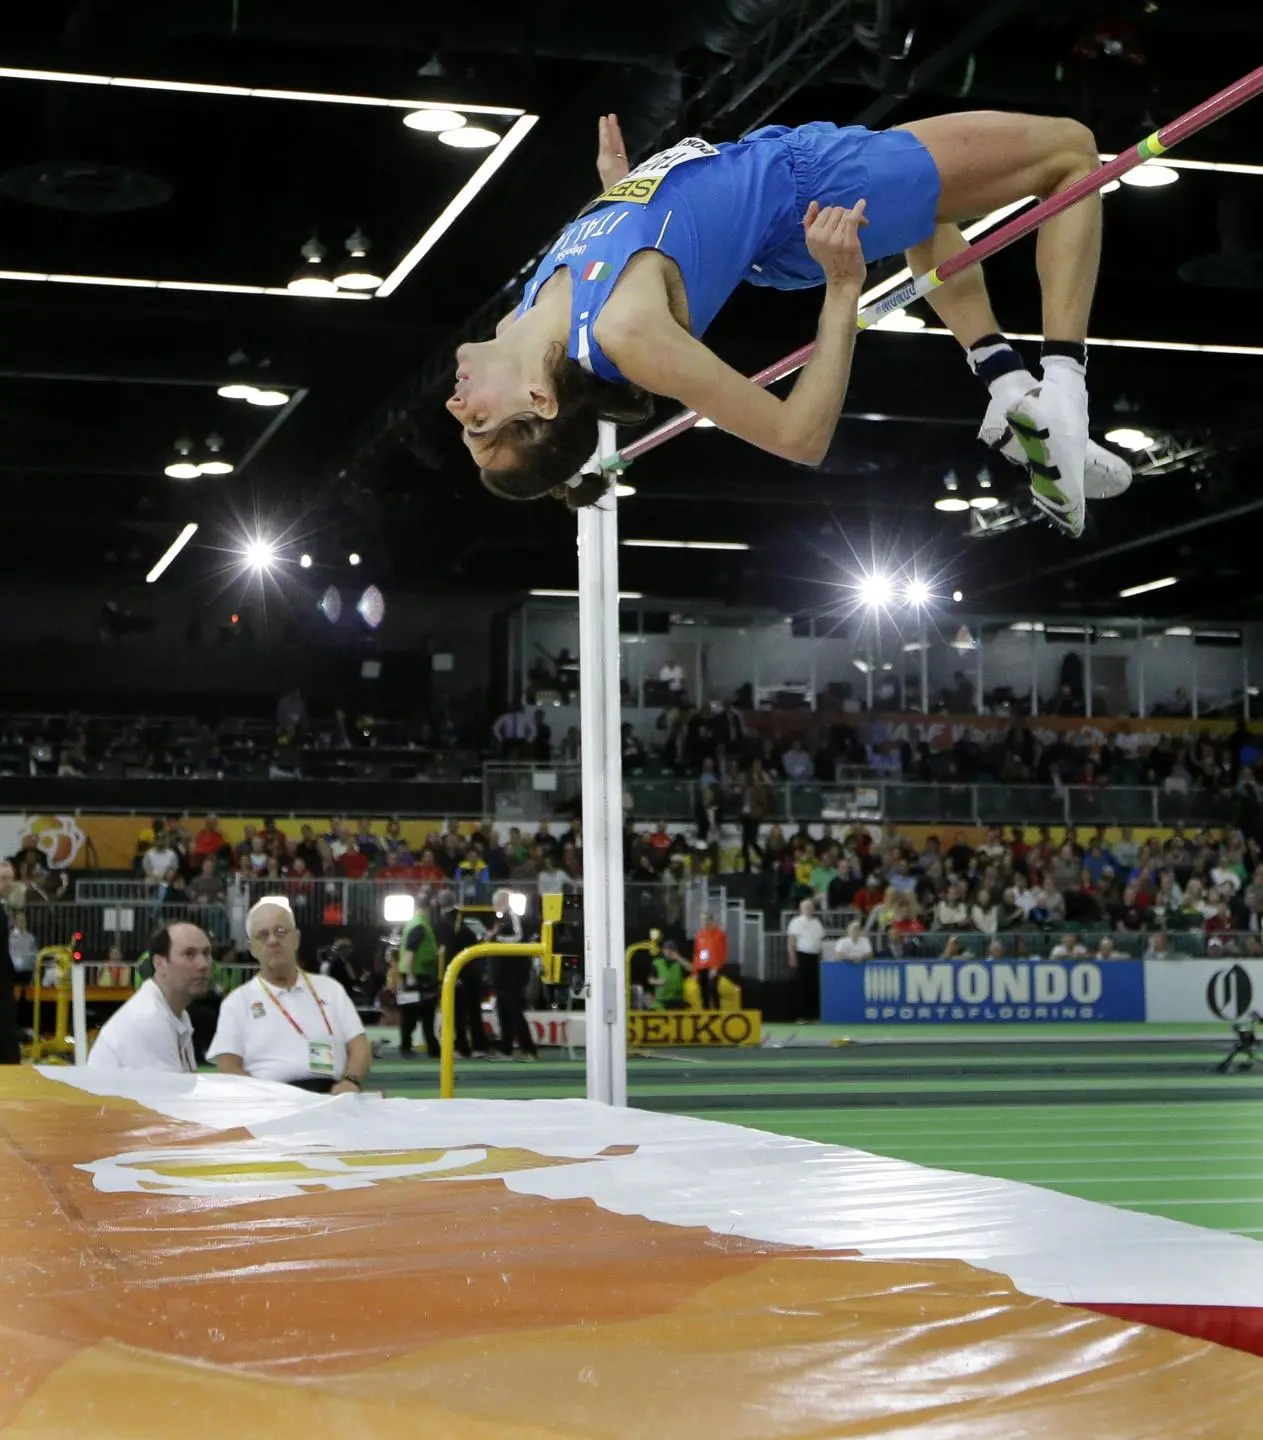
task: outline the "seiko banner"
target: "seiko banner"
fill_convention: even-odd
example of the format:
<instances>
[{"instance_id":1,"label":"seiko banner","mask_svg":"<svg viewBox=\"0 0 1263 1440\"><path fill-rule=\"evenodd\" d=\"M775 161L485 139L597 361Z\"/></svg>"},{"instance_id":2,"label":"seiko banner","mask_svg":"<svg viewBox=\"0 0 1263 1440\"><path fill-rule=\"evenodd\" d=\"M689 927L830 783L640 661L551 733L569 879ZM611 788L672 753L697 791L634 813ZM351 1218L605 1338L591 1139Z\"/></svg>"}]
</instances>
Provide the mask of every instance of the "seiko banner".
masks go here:
<instances>
[{"instance_id":1,"label":"seiko banner","mask_svg":"<svg viewBox=\"0 0 1263 1440\"><path fill-rule=\"evenodd\" d=\"M1145 1020L1145 968L1140 961L940 961L827 963L821 967L822 1019L827 1023L862 1024L1112 1022Z\"/></svg>"},{"instance_id":2,"label":"seiko banner","mask_svg":"<svg viewBox=\"0 0 1263 1440\"><path fill-rule=\"evenodd\" d=\"M1144 964L1147 1018L1152 1022L1232 1022L1256 1011L1263 1013L1263 960L1231 959L1216 960L1188 959L1149 961Z\"/></svg>"}]
</instances>

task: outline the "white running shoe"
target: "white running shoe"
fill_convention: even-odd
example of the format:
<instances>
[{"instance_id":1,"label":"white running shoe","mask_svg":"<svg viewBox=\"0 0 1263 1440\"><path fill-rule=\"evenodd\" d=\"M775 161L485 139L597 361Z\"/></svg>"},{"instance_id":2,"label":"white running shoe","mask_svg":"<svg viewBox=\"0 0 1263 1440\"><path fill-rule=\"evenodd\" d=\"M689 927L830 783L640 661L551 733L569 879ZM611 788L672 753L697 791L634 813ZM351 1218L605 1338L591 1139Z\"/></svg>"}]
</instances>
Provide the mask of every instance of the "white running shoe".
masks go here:
<instances>
[{"instance_id":1,"label":"white running shoe","mask_svg":"<svg viewBox=\"0 0 1263 1440\"><path fill-rule=\"evenodd\" d=\"M1086 391L1079 396L1059 385L1054 377L1048 377L1008 408L1005 415L1027 457L1033 502L1055 525L1076 539L1082 535L1086 517L1083 476L1088 438Z\"/></svg>"},{"instance_id":2,"label":"white running shoe","mask_svg":"<svg viewBox=\"0 0 1263 1440\"><path fill-rule=\"evenodd\" d=\"M1128 490L1133 478L1132 467L1125 458L1089 439L1085 458L1084 481L1085 498L1093 500L1115 498ZM979 439L1012 463L1025 468L1028 464L1028 456L1009 425L1002 401L992 397L979 432Z\"/></svg>"}]
</instances>

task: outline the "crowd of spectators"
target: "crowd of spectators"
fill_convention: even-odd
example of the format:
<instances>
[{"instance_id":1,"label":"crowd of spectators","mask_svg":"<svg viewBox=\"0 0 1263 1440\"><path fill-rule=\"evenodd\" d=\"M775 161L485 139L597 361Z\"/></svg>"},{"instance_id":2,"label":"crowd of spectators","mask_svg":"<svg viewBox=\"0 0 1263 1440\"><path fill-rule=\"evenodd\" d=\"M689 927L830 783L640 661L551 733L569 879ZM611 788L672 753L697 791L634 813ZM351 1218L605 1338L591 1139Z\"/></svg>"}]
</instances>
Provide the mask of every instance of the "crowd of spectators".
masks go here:
<instances>
[{"instance_id":1,"label":"crowd of spectators","mask_svg":"<svg viewBox=\"0 0 1263 1440\"><path fill-rule=\"evenodd\" d=\"M824 836L771 834L764 840L764 863L783 879L783 897L841 917L847 928L839 958L936 953L951 955L1095 954L1101 959L1186 953L1191 948L1213 955L1263 955L1263 846L1234 829L1186 834L1177 826L1169 839L1137 840L1129 827L1111 842L1103 828L1083 837L1072 827L1058 844L1046 826L1036 831L991 829L976 847L957 831L945 845L933 834L919 847L897 838L881 843L860 827L837 839L826 829Z\"/></svg>"},{"instance_id":2,"label":"crowd of spectators","mask_svg":"<svg viewBox=\"0 0 1263 1440\"><path fill-rule=\"evenodd\" d=\"M325 880L366 880L447 884L455 881L532 882L546 893L579 885L582 877L582 825L577 819L557 835L544 828L532 833L515 826L505 833L486 823L464 830L453 822L445 832L409 830L408 822L390 818L379 834L372 821L334 817L327 825L295 820L286 830L271 816L243 826L243 838L234 844L225 839L218 816L210 815L196 832L182 821L157 818L138 835L133 872L174 903L222 903L235 879L272 881L287 894Z\"/></svg>"}]
</instances>

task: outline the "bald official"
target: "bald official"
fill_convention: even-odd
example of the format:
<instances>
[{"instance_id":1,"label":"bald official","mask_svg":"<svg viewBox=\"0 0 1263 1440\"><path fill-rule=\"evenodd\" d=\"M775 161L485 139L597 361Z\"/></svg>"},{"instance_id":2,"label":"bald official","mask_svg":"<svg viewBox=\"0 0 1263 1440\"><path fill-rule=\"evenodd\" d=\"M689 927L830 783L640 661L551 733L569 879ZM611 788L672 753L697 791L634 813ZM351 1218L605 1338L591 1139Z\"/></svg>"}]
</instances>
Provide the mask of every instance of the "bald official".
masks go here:
<instances>
[{"instance_id":1,"label":"bald official","mask_svg":"<svg viewBox=\"0 0 1263 1440\"><path fill-rule=\"evenodd\" d=\"M189 1003L207 994L212 978L212 948L209 936L192 923L176 923L158 930L148 943L154 973L102 1027L88 1056L88 1067L102 1069L154 1070L177 1073L194 1073L197 1068L193 1040L193 1025L187 1013Z\"/></svg>"},{"instance_id":2,"label":"bald official","mask_svg":"<svg viewBox=\"0 0 1263 1440\"><path fill-rule=\"evenodd\" d=\"M371 1064L371 1051L362 1023L344 987L332 977L304 972L298 962L301 937L293 912L283 898L262 900L248 912L246 928L250 949L260 969L256 977L229 994L221 1006L216 1032L208 1053L222 1073L283 1082L323 1093L342 1094L361 1090Z\"/></svg>"}]
</instances>

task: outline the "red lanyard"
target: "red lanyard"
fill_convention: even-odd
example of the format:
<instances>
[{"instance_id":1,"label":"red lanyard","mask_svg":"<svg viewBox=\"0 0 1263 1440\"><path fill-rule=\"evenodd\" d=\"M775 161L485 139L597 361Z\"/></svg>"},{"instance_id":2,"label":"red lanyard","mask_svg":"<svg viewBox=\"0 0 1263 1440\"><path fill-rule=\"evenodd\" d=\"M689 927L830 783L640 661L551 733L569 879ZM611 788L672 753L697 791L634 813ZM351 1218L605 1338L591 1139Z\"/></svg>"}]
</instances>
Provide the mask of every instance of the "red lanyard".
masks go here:
<instances>
[{"instance_id":1,"label":"red lanyard","mask_svg":"<svg viewBox=\"0 0 1263 1440\"><path fill-rule=\"evenodd\" d=\"M303 1030L278 997L260 977L259 982L265 993L272 1001L299 1035L306 1038ZM332 1031L324 1005L311 983L305 972L300 970L299 973L304 983L318 1006L328 1034L332 1037Z\"/></svg>"}]
</instances>

